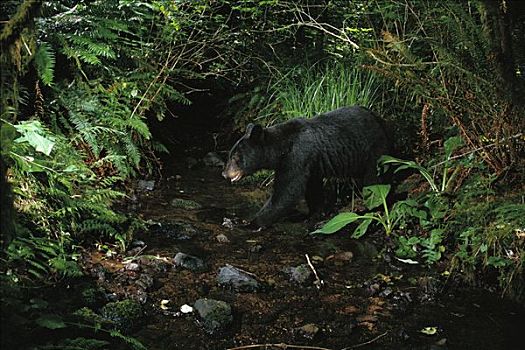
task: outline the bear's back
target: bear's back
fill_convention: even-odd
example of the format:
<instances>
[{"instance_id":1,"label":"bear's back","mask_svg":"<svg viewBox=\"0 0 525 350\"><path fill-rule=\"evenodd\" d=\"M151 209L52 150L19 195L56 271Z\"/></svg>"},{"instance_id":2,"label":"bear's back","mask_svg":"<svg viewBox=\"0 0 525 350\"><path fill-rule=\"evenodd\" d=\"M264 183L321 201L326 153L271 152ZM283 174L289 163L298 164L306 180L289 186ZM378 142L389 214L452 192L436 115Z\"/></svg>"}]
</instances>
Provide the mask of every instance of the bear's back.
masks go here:
<instances>
[{"instance_id":1,"label":"bear's back","mask_svg":"<svg viewBox=\"0 0 525 350\"><path fill-rule=\"evenodd\" d=\"M297 150L297 152L308 152L308 158L312 158L312 164L317 164L323 174L329 176L359 176L362 172L375 164L379 155L388 152L389 144L387 137L379 119L369 110L363 107L354 106L340 108L336 110L322 114L304 121L304 125L297 135L298 139L297 145L310 145L304 150Z\"/></svg>"}]
</instances>

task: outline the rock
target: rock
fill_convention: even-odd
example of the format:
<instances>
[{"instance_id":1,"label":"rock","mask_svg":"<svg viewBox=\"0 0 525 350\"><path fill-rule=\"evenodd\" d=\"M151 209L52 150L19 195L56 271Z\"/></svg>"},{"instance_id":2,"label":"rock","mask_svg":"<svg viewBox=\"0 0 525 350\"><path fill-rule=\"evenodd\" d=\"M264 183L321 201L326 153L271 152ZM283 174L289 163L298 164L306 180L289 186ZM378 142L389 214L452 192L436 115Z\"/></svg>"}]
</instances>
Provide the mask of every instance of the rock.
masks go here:
<instances>
[{"instance_id":1,"label":"rock","mask_svg":"<svg viewBox=\"0 0 525 350\"><path fill-rule=\"evenodd\" d=\"M170 205L176 208L190 210L194 210L201 209L202 205L194 201L180 198L174 198L170 203Z\"/></svg>"},{"instance_id":2,"label":"rock","mask_svg":"<svg viewBox=\"0 0 525 350\"><path fill-rule=\"evenodd\" d=\"M316 325L312 323L303 326L295 329L295 332L300 336L307 339L312 340L318 332L320 328Z\"/></svg>"},{"instance_id":3,"label":"rock","mask_svg":"<svg viewBox=\"0 0 525 350\"><path fill-rule=\"evenodd\" d=\"M147 244L144 241L140 240L133 240L130 245L131 248L139 247L143 247Z\"/></svg>"},{"instance_id":4,"label":"rock","mask_svg":"<svg viewBox=\"0 0 525 350\"><path fill-rule=\"evenodd\" d=\"M290 267L285 269L284 272L290 275L290 281L294 282L298 284L304 284L309 280L310 280L313 274L312 271L307 264L302 264L296 267Z\"/></svg>"},{"instance_id":5,"label":"rock","mask_svg":"<svg viewBox=\"0 0 525 350\"><path fill-rule=\"evenodd\" d=\"M231 230L234 228L234 225L232 220L226 217L224 217L223 220L222 226L223 226Z\"/></svg>"},{"instance_id":6,"label":"rock","mask_svg":"<svg viewBox=\"0 0 525 350\"><path fill-rule=\"evenodd\" d=\"M141 191L151 191L154 189L155 185L155 181L153 180L139 180L137 184L137 189Z\"/></svg>"},{"instance_id":7,"label":"rock","mask_svg":"<svg viewBox=\"0 0 525 350\"><path fill-rule=\"evenodd\" d=\"M220 234L215 237L218 242L221 243L229 243L230 241L227 236L223 234Z\"/></svg>"},{"instance_id":8,"label":"rock","mask_svg":"<svg viewBox=\"0 0 525 350\"><path fill-rule=\"evenodd\" d=\"M140 266L139 264L134 262L131 262L125 265L125 270L130 271L138 271L140 270Z\"/></svg>"},{"instance_id":9,"label":"rock","mask_svg":"<svg viewBox=\"0 0 525 350\"><path fill-rule=\"evenodd\" d=\"M223 168L225 164L223 160L214 152L208 152L203 159L204 164L209 167L218 167Z\"/></svg>"},{"instance_id":10,"label":"rock","mask_svg":"<svg viewBox=\"0 0 525 350\"><path fill-rule=\"evenodd\" d=\"M174 221L176 222L162 223L158 223L150 227L150 231L154 233L158 233L164 235L168 238L179 240L188 240L196 236L199 232L190 224L184 222Z\"/></svg>"},{"instance_id":11,"label":"rock","mask_svg":"<svg viewBox=\"0 0 525 350\"><path fill-rule=\"evenodd\" d=\"M152 276L146 273L142 273L139 278L135 281L135 284L138 288L144 290L142 291L146 291L152 287L154 283L154 281Z\"/></svg>"},{"instance_id":12,"label":"rock","mask_svg":"<svg viewBox=\"0 0 525 350\"><path fill-rule=\"evenodd\" d=\"M197 272L205 270L206 268L205 264L203 260L197 257L180 252L175 255L172 261L173 261L174 265L180 267L185 268L189 270Z\"/></svg>"},{"instance_id":13,"label":"rock","mask_svg":"<svg viewBox=\"0 0 525 350\"><path fill-rule=\"evenodd\" d=\"M194 304L194 308L198 313L200 317L200 323L208 333L213 334L225 329L233 320L232 311L230 305L223 301L205 298L203 299L198 299Z\"/></svg>"},{"instance_id":14,"label":"rock","mask_svg":"<svg viewBox=\"0 0 525 350\"><path fill-rule=\"evenodd\" d=\"M237 291L244 292L255 292L261 288L260 283L253 277L247 273L228 264L227 265L219 269L219 273L217 279L219 285L228 287L232 288Z\"/></svg>"},{"instance_id":15,"label":"rock","mask_svg":"<svg viewBox=\"0 0 525 350\"><path fill-rule=\"evenodd\" d=\"M101 310L101 316L108 321L118 330L125 333L130 332L139 322L143 315L143 311L141 306L138 302L128 299L126 300L108 303Z\"/></svg>"}]
</instances>

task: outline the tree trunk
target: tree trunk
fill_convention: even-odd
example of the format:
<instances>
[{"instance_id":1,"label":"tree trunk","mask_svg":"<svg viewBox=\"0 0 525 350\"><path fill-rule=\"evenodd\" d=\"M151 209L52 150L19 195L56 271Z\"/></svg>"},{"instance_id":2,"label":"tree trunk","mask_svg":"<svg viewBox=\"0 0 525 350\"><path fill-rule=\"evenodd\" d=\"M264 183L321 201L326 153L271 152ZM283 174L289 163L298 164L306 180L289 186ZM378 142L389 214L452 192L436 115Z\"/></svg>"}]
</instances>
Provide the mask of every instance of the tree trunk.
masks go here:
<instances>
[{"instance_id":1,"label":"tree trunk","mask_svg":"<svg viewBox=\"0 0 525 350\"><path fill-rule=\"evenodd\" d=\"M499 73L512 101L513 105L521 103L519 96L519 82L516 73L516 66L514 58L512 35L511 17L508 6L508 1L500 0L483 0L481 4L481 10L483 26L485 33L490 41L492 49L490 59L495 60Z\"/></svg>"}]
</instances>

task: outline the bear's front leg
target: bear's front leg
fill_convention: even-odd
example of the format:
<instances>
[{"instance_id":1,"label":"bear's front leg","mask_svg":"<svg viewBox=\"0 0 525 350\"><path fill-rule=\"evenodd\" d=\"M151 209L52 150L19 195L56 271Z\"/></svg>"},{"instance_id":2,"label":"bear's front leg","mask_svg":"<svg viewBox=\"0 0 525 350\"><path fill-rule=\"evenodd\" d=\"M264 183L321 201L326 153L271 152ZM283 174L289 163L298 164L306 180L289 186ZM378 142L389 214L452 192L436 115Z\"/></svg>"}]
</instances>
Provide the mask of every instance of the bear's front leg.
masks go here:
<instances>
[{"instance_id":1,"label":"bear's front leg","mask_svg":"<svg viewBox=\"0 0 525 350\"><path fill-rule=\"evenodd\" d=\"M303 168L303 172L299 174L293 171L276 171L273 192L271 196L259 211L252 222L255 226L264 228L270 226L286 215L298 203L300 199L304 197L305 193L308 176L307 172Z\"/></svg>"}]
</instances>

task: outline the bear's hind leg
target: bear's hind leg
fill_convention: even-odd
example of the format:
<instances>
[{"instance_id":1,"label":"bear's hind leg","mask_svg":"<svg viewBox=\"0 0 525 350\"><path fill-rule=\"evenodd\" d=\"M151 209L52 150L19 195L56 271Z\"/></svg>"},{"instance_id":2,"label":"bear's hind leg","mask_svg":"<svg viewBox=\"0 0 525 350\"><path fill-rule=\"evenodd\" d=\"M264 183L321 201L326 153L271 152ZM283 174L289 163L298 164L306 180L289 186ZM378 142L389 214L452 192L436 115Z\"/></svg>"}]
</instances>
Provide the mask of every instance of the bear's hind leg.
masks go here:
<instances>
[{"instance_id":1,"label":"bear's hind leg","mask_svg":"<svg viewBox=\"0 0 525 350\"><path fill-rule=\"evenodd\" d=\"M305 199L308 206L309 212L309 216L320 216L325 208L325 201L323 187L323 179L318 176L311 176L306 185Z\"/></svg>"}]
</instances>

